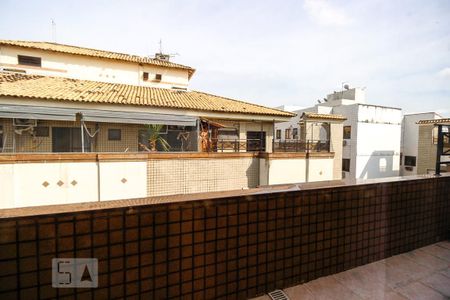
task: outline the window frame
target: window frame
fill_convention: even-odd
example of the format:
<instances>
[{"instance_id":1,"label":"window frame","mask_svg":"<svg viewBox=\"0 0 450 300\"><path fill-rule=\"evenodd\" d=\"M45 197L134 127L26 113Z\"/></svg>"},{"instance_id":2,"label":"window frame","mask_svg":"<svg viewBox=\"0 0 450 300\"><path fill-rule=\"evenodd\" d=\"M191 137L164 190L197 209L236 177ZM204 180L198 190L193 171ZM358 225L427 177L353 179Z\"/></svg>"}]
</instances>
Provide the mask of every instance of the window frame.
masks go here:
<instances>
[{"instance_id":1,"label":"window frame","mask_svg":"<svg viewBox=\"0 0 450 300\"><path fill-rule=\"evenodd\" d=\"M404 158L404 166L415 167L416 167L417 163L417 157L415 156L411 156L405 155Z\"/></svg>"},{"instance_id":2,"label":"window frame","mask_svg":"<svg viewBox=\"0 0 450 300\"><path fill-rule=\"evenodd\" d=\"M351 164L351 159L347 158L343 158L342 161L342 171L345 172L350 172ZM348 168L344 168L346 165L347 167L347 161L348 163Z\"/></svg>"},{"instance_id":3,"label":"window frame","mask_svg":"<svg viewBox=\"0 0 450 300\"><path fill-rule=\"evenodd\" d=\"M276 139L281 140L281 129L276 129Z\"/></svg>"},{"instance_id":4,"label":"window frame","mask_svg":"<svg viewBox=\"0 0 450 300\"><path fill-rule=\"evenodd\" d=\"M122 139L122 129L118 128L108 128L108 141L121 141ZM115 132L116 135L118 132L118 138L117 136L113 136Z\"/></svg>"},{"instance_id":5,"label":"window frame","mask_svg":"<svg viewBox=\"0 0 450 300\"><path fill-rule=\"evenodd\" d=\"M42 58L40 57L25 55L17 55L18 63L18 65L24 66L41 67L42 67ZM34 60L35 62L32 61Z\"/></svg>"},{"instance_id":6,"label":"window frame","mask_svg":"<svg viewBox=\"0 0 450 300\"><path fill-rule=\"evenodd\" d=\"M343 126L343 139L346 140L351 139L351 126L349 125L345 125L347 126ZM346 129L349 129L347 132Z\"/></svg>"}]
</instances>

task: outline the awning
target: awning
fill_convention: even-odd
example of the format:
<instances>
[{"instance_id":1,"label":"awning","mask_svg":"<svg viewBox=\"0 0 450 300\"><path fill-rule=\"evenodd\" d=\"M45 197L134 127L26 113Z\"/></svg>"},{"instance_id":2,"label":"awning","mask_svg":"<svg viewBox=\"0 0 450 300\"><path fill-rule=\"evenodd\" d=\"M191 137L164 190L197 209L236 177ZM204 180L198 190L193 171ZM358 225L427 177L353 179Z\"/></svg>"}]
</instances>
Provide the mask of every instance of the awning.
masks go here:
<instances>
[{"instance_id":1,"label":"awning","mask_svg":"<svg viewBox=\"0 0 450 300\"><path fill-rule=\"evenodd\" d=\"M146 113L130 112L122 112L107 110L98 110L71 108L64 108L21 105L0 104L0 118L12 118L44 120L76 121L76 115L81 113L84 121L135 124L158 124L167 125L190 126L196 126L197 117L182 115Z\"/></svg>"},{"instance_id":2,"label":"awning","mask_svg":"<svg viewBox=\"0 0 450 300\"><path fill-rule=\"evenodd\" d=\"M32 106L18 105L0 104L0 117L5 118L30 119L51 120L74 121L76 120L76 116L77 110L75 109L62 108L48 107Z\"/></svg>"},{"instance_id":3,"label":"awning","mask_svg":"<svg viewBox=\"0 0 450 300\"><path fill-rule=\"evenodd\" d=\"M130 112L123 112L100 110L80 110L84 121L86 121L116 123L143 124L156 124L167 125L190 126L196 126L197 118L189 116L182 115L164 114L144 113Z\"/></svg>"}]
</instances>

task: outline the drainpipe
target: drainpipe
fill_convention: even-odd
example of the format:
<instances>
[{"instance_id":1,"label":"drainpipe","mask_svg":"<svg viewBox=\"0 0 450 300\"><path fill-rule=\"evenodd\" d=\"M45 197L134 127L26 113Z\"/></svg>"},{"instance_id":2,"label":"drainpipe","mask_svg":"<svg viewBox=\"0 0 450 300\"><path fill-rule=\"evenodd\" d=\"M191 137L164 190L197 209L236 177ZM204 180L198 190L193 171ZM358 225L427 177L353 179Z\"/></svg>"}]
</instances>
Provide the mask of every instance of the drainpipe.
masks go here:
<instances>
[{"instance_id":1,"label":"drainpipe","mask_svg":"<svg viewBox=\"0 0 450 300\"><path fill-rule=\"evenodd\" d=\"M80 120L81 135L81 139L82 153L86 152L85 151L84 146L84 127L83 129L84 122L82 116Z\"/></svg>"}]
</instances>

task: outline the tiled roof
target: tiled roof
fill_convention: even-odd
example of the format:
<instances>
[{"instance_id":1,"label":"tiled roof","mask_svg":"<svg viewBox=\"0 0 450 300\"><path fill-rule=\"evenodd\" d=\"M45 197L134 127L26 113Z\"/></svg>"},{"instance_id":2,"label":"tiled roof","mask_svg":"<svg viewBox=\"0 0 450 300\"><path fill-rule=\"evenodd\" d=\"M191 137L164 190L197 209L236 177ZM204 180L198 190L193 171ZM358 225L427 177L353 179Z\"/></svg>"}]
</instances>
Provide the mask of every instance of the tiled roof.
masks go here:
<instances>
[{"instance_id":1,"label":"tiled roof","mask_svg":"<svg viewBox=\"0 0 450 300\"><path fill-rule=\"evenodd\" d=\"M181 69L186 69L189 73L189 77L191 77L195 71L193 68L186 66L162 60L134 55L113 52L102 50L93 49L74 46L54 43L46 42L23 41L9 40L0 40L0 45L4 45L21 47L30 48L63 53L110 59L117 60L146 64L157 66Z\"/></svg>"},{"instance_id":2,"label":"tiled roof","mask_svg":"<svg viewBox=\"0 0 450 300\"><path fill-rule=\"evenodd\" d=\"M446 125L450 125L450 118L444 118L442 119L436 119L424 120L420 120L420 121L416 123L422 125L431 124L437 124L435 125L441 124Z\"/></svg>"},{"instance_id":3,"label":"tiled roof","mask_svg":"<svg viewBox=\"0 0 450 300\"><path fill-rule=\"evenodd\" d=\"M303 119L315 119L332 120L343 121L347 119L346 117L341 115L335 114L322 114L310 112L304 112L301 117Z\"/></svg>"},{"instance_id":4,"label":"tiled roof","mask_svg":"<svg viewBox=\"0 0 450 300\"><path fill-rule=\"evenodd\" d=\"M284 117L292 117L296 114L249 103L196 91L180 91L167 89L101 82L35 75L30 75L0 72L0 96L7 96L24 98L43 99L58 101L67 101L93 103L118 104L194 110L218 112L266 115Z\"/></svg>"}]
</instances>

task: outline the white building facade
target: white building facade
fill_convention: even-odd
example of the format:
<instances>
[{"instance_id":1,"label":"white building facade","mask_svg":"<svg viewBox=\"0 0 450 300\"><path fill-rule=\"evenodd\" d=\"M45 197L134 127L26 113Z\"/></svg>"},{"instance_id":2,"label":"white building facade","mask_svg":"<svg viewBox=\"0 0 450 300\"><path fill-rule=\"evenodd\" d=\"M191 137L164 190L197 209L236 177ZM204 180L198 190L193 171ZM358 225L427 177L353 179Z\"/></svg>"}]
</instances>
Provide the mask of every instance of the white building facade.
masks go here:
<instances>
[{"instance_id":1,"label":"white building facade","mask_svg":"<svg viewBox=\"0 0 450 300\"><path fill-rule=\"evenodd\" d=\"M348 119L344 122L343 139L342 178L370 179L395 176L399 176L401 132L402 112L400 108L389 107L367 104L365 102L365 90L361 88L353 88L329 94L323 102L312 107L297 111L297 117L293 117L289 122L276 124L276 136L277 140L291 139L300 136L299 116L304 112L335 114L344 116ZM291 133L298 132L296 136Z\"/></svg>"}]
</instances>

